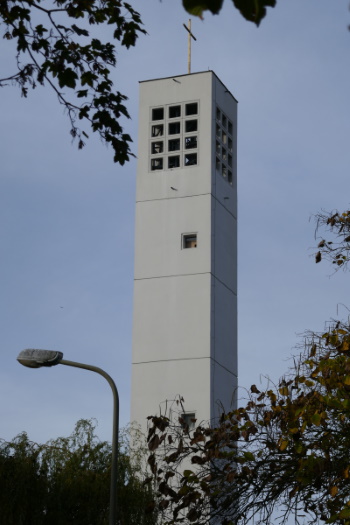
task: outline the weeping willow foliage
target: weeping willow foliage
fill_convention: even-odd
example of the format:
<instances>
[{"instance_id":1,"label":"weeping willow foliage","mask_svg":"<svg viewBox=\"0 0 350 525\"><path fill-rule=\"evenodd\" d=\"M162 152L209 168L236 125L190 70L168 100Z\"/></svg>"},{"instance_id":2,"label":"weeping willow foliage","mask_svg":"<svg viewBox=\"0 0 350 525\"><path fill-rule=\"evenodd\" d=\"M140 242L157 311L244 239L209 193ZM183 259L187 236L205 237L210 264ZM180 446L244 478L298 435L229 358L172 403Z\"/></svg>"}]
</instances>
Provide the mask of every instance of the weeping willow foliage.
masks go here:
<instances>
[{"instance_id":1,"label":"weeping willow foliage","mask_svg":"<svg viewBox=\"0 0 350 525\"><path fill-rule=\"evenodd\" d=\"M43 444L38 444L29 440L28 435L24 432L15 437L11 442L0 441L0 497L1 523L8 525L108 525L111 457L111 444L105 441L100 441L96 435L96 422L92 420L79 420L70 437L60 437ZM129 429L124 429L121 433L118 478L118 525L150 525L156 523L153 513L145 514L145 509L152 496L152 491L144 487L142 481L142 459L144 454L140 442L133 438L133 451L129 447Z\"/></svg>"}]
</instances>

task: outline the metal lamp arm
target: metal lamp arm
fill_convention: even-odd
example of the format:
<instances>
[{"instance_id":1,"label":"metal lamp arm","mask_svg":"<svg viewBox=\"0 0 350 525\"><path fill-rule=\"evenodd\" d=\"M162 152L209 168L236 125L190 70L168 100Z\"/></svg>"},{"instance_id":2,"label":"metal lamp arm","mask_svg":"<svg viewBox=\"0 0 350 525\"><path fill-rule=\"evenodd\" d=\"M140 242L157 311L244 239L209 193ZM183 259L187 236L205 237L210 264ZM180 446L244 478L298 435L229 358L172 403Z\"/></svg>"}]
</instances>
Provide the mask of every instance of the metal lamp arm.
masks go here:
<instances>
[{"instance_id":1,"label":"metal lamp arm","mask_svg":"<svg viewBox=\"0 0 350 525\"><path fill-rule=\"evenodd\" d=\"M119 446L118 444L119 430L119 397L117 388L112 378L103 370L101 368L90 365L62 359L59 364L89 370L98 373L106 379L112 389L114 402L113 405L113 426L112 449L112 456L110 494L110 510L109 525L116 525L117 521L117 474Z\"/></svg>"}]
</instances>

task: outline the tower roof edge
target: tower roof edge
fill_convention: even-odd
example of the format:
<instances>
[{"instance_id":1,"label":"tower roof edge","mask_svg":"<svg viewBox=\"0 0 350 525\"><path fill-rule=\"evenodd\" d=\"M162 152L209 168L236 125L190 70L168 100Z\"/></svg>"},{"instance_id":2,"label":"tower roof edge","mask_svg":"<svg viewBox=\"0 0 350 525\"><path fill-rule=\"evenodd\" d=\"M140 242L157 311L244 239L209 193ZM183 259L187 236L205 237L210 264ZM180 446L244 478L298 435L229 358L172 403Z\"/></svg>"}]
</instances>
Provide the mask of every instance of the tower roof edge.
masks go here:
<instances>
[{"instance_id":1,"label":"tower roof edge","mask_svg":"<svg viewBox=\"0 0 350 525\"><path fill-rule=\"evenodd\" d=\"M236 98L232 93L213 70L209 70L205 71L201 71L193 73L187 74L175 75L173 76L161 77L139 81L139 85L140 84L148 82L153 82L162 80L173 79L180 79L178 78L193 76L203 74L210 74L215 76L217 80L221 83L227 93L238 103L238 101Z\"/></svg>"}]
</instances>

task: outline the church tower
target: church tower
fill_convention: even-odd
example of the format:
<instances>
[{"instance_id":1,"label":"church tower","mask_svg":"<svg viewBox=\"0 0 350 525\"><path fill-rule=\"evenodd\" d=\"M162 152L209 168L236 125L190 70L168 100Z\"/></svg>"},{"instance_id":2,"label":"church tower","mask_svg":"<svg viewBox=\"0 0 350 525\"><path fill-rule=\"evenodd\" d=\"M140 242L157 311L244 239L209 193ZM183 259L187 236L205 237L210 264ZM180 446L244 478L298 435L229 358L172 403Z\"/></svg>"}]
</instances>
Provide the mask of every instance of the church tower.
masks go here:
<instances>
[{"instance_id":1,"label":"church tower","mask_svg":"<svg viewBox=\"0 0 350 525\"><path fill-rule=\"evenodd\" d=\"M194 417L198 423L216 418L222 411L234 408L237 379L237 114L237 102L231 93L212 71L140 82L139 138L136 208L134 304L133 332L131 421L137 421L145 431L147 416L166 412L177 395L181 395L185 401L185 417L190 423Z\"/></svg>"}]
</instances>

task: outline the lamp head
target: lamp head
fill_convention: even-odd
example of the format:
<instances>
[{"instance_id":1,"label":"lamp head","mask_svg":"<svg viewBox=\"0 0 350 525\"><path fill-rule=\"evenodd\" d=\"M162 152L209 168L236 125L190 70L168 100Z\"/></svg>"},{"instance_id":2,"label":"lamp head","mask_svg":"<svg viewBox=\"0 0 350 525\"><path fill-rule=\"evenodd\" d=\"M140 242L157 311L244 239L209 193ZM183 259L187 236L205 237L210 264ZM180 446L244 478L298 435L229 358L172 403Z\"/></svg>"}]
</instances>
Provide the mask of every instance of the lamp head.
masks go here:
<instances>
[{"instance_id":1,"label":"lamp head","mask_svg":"<svg viewBox=\"0 0 350 525\"><path fill-rule=\"evenodd\" d=\"M63 357L63 353L58 351L47 350L33 349L26 349L21 351L17 358L18 362L24 366L32 368L49 367L59 364Z\"/></svg>"}]
</instances>

